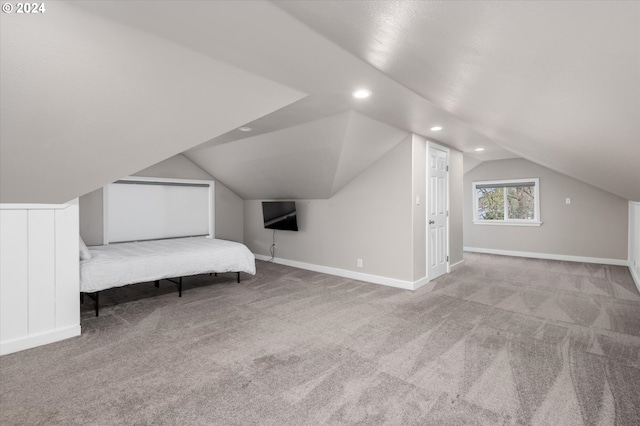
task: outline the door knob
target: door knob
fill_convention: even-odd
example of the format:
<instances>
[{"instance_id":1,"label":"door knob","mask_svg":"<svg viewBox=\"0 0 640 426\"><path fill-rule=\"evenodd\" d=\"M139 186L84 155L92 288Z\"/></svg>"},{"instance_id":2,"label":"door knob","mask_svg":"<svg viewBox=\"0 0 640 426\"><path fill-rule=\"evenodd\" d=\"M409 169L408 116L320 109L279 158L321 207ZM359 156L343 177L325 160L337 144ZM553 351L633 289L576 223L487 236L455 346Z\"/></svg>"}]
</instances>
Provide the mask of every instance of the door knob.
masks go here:
<instances>
[{"instance_id":1,"label":"door knob","mask_svg":"<svg viewBox=\"0 0 640 426\"><path fill-rule=\"evenodd\" d=\"M430 225L435 224L435 221L433 220L429 220L429 222L428 222Z\"/></svg>"}]
</instances>

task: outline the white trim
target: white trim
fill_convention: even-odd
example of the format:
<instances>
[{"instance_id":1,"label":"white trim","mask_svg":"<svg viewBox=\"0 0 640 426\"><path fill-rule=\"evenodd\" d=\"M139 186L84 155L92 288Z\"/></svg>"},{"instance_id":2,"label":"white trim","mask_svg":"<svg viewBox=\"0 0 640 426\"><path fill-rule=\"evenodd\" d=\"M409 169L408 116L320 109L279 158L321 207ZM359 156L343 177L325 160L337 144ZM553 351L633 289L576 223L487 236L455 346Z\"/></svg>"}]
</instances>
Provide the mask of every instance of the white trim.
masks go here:
<instances>
[{"instance_id":1,"label":"white trim","mask_svg":"<svg viewBox=\"0 0 640 426\"><path fill-rule=\"evenodd\" d=\"M453 272L463 266L464 262L464 259L461 260L450 266L451 272Z\"/></svg>"},{"instance_id":2,"label":"white trim","mask_svg":"<svg viewBox=\"0 0 640 426\"><path fill-rule=\"evenodd\" d=\"M506 256L523 257L541 259L557 260L588 263L613 265L618 266L628 266L628 261L621 259L599 258L592 257L576 256L556 254L540 253L493 249L469 247L464 247L463 250L469 252L503 255Z\"/></svg>"},{"instance_id":3,"label":"white trim","mask_svg":"<svg viewBox=\"0 0 640 426\"><path fill-rule=\"evenodd\" d=\"M31 204L9 203L0 203L0 210L56 210L65 209L74 204L74 199L68 202L63 204Z\"/></svg>"},{"instance_id":4,"label":"white trim","mask_svg":"<svg viewBox=\"0 0 640 426\"><path fill-rule=\"evenodd\" d=\"M534 221L522 222L524 221L506 220L473 220L472 223L475 224L480 225L503 226L542 226L543 222Z\"/></svg>"},{"instance_id":5,"label":"white trim","mask_svg":"<svg viewBox=\"0 0 640 426\"><path fill-rule=\"evenodd\" d=\"M450 165L451 151L449 147L427 140L426 161L425 165L427 182L425 182L426 203L425 208L426 215L425 219L426 223L426 236L425 241L427 258L426 260L427 278L429 274L429 227L428 223L429 219L429 174L429 148L433 147L439 150L446 152L447 156L446 165L446 188L447 192L446 201L446 207L447 211L445 231L446 235L446 272L447 274L451 272L450 257L450 186Z\"/></svg>"},{"instance_id":6,"label":"white trim","mask_svg":"<svg viewBox=\"0 0 640 426\"><path fill-rule=\"evenodd\" d=\"M63 340L81 335L81 326L77 325L71 326L54 330L40 333L4 342L0 342L0 355L5 355L16 352Z\"/></svg>"},{"instance_id":7,"label":"white trim","mask_svg":"<svg viewBox=\"0 0 640 426\"><path fill-rule=\"evenodd\" d=\"M128 176L117 180L120 181L137 181L148 182L175 183L208 185L209 207L209 238L215 238L215 180L199 180L191 179L169 178L134 176ZM111 184L108 184L103 187L103 244L105 245L109 244L107 219L108 205L108 189Z\"/></svg>"},{"instance_id":8,"label":"white trim","mask_svg":"<svg viewBox=\"0 0 640 426\"><path fill-rule=\"evenodd\" d=\"M472 216L472 224L483 225L523 226L541 226L543 222L541 221L540 198L540 185L539 178L518 178L516 179L504 179L498 180L476 181L472 181ZM516 183L534 183L534 220L508 219L507 191L504 192L504 215L505 219L501 220L486 220L478 219L478 208L477 185L493 185L497 186Z\"/></svg>"},{"instance_id":9,"label":"white trim","mask_svg":"<svg viewBox=\"0 0 640 426\"><path fill-rule=\"evenodd\" d=\"M632 278L633 279L638 290L639 293L640 291L640 277L636 272L634 268L630 267L629 268Z\"/></svg>"},{"instance_id":10,"label":"white trim","mask_svg":"<svg viewBox=\"0 0 640 426\"><path fill-rule=\"evenodd\" d=\"M421 279L413 282L396 279L363 273L331 267L306 263L287 259L278 258L274 258L273 263L279 264L326 274L333 275L356 280L393 287L408 290L415 290L424 286L429 282L427 276ZM255 254L255 259L266 261L272 260L270 256Z\"/></svg>"},{"instance_id":11,"label":"white trim","mask_svg":"<svg viewBox=\"0 0 640 426\"><path fill-rule=\"evenodd\" d=\"M213 180L197 180L191 179L169 178L148 177L138 176L129 176L121 178L116 181L142 181L151 182L174 183L197 184L205 184L209 185L213 183Z\"/></svg>"},{"instance_id":12,"label":"white trim","mask_svg":"<svg viewBox=\"0 0 640 426\"><path fill-rule=\"evenodd\" d=\"M103 217L102 216L103 232L103 238L102 245L109 245L108 230L108 220L107 216L108 208L108 191L109 185L105 185L102 192L103 196L103 209L102 213Z\"/></svg>"},{"instance_id":13,"label":"white trim","mask_svg":"<svg viewBox=\"0 0 640 426\"><path fill-rule=\"evenodd\" d=\"M639 292L640 292L640 268L633 264L637 255L636 251L640 250L638 246L638 241L636 236L639 232L640 223L635 223L635 213L634 208L636 207L640 208L640 202L633 201L629 200L628 221L628 267L632 277Z\"/></svg>"}]
</instances>

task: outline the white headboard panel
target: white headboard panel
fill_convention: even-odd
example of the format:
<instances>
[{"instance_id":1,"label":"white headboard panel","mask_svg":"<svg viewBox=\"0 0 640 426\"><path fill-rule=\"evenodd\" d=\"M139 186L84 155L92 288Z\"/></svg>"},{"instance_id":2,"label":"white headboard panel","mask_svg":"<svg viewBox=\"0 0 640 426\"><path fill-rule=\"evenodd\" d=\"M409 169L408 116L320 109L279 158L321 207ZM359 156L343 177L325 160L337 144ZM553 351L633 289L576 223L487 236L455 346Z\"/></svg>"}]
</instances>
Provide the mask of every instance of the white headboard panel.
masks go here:
<instances>
[{"instance_id":1,"label":"white headboard panel","mask_svg":"<svg viewBox=\"0 0 640 426\"><path fill-rule=\"evenodd\" d=\"M214 181L204 181L135 177L128 177L108 185L104 189L104 244L119 242L206 235L214 238Z\"/></svg>"}]
</instances>

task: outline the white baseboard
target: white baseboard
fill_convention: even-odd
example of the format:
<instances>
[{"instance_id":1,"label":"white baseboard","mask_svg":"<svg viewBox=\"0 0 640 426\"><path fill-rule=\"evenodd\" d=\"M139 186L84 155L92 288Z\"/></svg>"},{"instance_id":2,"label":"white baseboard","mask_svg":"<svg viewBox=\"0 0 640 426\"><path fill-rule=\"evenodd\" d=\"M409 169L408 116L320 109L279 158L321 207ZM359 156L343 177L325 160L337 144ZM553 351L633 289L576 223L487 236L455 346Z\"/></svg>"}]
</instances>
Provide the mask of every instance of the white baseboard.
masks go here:
<instances>
[{"instance_id":1,"label":"white baseboard","mask_svg":"<svg viewBox=\"0 0 640 426\"><path fill-rule=\"evenodd\" d=\"M55 342L81 335L81 325L76 325L59 329L53 330L3 342L0 342L0 355L4 355L20 351Z\"/></svg>"},{"instance_id":2,"label":"white baseboard","mask_svg":"<svg viewBox=\"0 0 640 426\"><path fill-rule=\"evenodd\" d=\"M612 265L619 266L628 266L628 261L620 259L599 258L591 257L575 256L554 254L527 252L482 248L468 247L464 247L463 250L469 252L503 255L507 256L524 257L542 259L557 260L577 262Z\"/></svg>"},{"instance_id":3,"label":"white baseboard","mask_svg":"<svg viewBox=\"0 0 640 426\"><path fill-rule=\"evenodd\" d=\"M453 272L463 266L464 262L464 259L461 260L455 263L450 265L450 272Z\"/></svg>"},{"instance_id":4,"label":"white baseboard","mask_svg":"<svg viewBox=\"0 0 640 426\"><path fill-rule=\"evenodd\" d=\"M640 277L636 271L633 267L629 266L629 269L632 277L639 292L640 292Z\"/></svg>"},{"instance_id":5,"label":"white baseboard","mask_svg":"<svg viewBox=\"0 0 640 426\"><path fill-rule=\"evenodd\" d=\"M272 263L275 263L298 268L342 277L377 284L398 288L409 290L415 290L424 286L429 282L427 276L421 279L413 282L374 275L336 268L279 258L274 258ZM266 261L272 260L270 256L255 254L255 259Z\"/></svg>"}]
</instances>

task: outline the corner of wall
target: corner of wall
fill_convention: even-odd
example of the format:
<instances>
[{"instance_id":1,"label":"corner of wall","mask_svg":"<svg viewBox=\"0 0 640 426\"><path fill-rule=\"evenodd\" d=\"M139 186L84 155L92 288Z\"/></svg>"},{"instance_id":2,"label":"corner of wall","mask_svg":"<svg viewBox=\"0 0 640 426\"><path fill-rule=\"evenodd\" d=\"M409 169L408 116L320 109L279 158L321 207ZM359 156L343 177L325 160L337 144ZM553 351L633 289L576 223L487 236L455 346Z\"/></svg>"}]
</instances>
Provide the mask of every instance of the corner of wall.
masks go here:
<instances>
[{"instance_id":1,"label":"corner of wall","mask_svg":"<svg viewBox=\"0 0 640 426\"><path fill-rule=\"evenodd\" d=\"M640 293L640 202L629 201L629 235L628 242L629 246L628 251L628 266L632 276L638 290Z\"/></svg>"}]
</instances>

